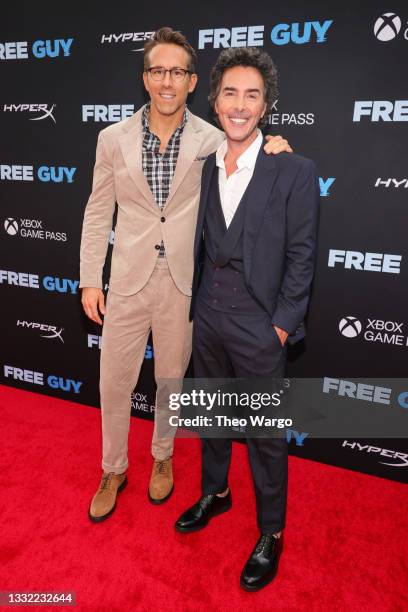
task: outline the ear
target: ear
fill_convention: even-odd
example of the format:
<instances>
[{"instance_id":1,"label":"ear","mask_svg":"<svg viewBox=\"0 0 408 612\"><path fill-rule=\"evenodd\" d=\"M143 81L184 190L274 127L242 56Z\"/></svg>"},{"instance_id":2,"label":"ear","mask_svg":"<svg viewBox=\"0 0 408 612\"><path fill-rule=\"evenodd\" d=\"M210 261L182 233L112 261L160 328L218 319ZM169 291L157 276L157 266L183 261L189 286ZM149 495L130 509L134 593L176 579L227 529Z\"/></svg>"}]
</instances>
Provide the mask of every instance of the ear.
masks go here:
<instances>
[{"instance_id":1,"label":"ear","mask_svg":"<svg viewBox=\"0 0 408 612\"><path fill-rule=\"evenodd\" d=\"M196 87L198 79L198 75L195 73L194 73L190 75L189 87L188 88L189 93L192 93Z\"/></svg>"},{"instance_id":2,"label":"ear","mask_svg":"<svg viewBox=\"0 0 408 612\"><path fill-rule=\"evenodd\" d=\"M261 118L263 118L265 114L267 107L267 103L265 102L263 110L261 116Z\"/></svg>"},{"instance_id":3,"label":"ear","mask_svg":"<svg viewBox=\"0 0 408 612\"><path fill-rule=\"evenodd\" d=\"M148 79L148 73L144 71L142 77L143 75L143 80L145 89L149 92Z\"/></svg>"}]
</instances>

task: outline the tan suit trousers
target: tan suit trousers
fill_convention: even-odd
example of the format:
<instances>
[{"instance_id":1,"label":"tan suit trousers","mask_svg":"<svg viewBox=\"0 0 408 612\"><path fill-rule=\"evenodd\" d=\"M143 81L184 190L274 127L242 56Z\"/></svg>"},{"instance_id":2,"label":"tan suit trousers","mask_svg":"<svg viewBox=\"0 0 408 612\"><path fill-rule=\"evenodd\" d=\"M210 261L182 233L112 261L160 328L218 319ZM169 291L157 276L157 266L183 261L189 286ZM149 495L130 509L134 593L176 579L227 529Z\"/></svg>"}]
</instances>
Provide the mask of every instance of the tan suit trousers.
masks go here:
<instances>
[{"instance_id":1,"label":"tan suit trousers","mask_svg":"<svg viewBox=\"0 0 408 612\"><path fill-rule=\"evenodd\" d=\"M152 331L154 354L154 372L158 390L156 397L155 425L152 442L152 454L155 459L161 460L173 455L174 427L172 434L167 437L158 432L157 423L158 419L157 400L160 390L160 381L164 379L182 380L191 356L192 324L189 320L190 298L179 291L172 278L165 259L158 259L156 266L146 285L136 294L129 296L123 296L110 291L108 295L102 337L100 383L102 422L103 452L102 467L106 472L122 473L128 468L128 437L130 421L131 394L136 385L143 360L150 330ZM168 407L164 406L162 414L168 414Z\"/></svg>"}]
</instances>

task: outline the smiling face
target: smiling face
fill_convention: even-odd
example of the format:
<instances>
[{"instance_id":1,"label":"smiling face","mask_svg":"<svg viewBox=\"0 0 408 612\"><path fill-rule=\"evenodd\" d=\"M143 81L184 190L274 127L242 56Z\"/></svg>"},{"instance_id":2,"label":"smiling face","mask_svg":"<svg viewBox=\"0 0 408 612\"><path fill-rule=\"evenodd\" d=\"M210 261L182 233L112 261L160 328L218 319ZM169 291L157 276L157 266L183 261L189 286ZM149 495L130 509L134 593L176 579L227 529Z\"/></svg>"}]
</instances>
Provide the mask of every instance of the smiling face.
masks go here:
<instances>
[{"instance_id":1,"label":"smiling face","mask_svg":"<svg viewBox=\"0 0 408 612\"><path fill-rule=\"evenodd\" d=\"M157 81L153 80L148 72L143 72L143 78L145 87L150 95L152 108L160 114L169 116L178 113L184 106L188 96L195 88L197 80L197 74L187 74L182 82L175 82L172 80L169 72L166 73L165 78L161 81ZM188 69L189 59L189 53L179 45L163 43L156 46L149 52L149 67L162 67L166 69L179 68Z\"/></svg>"},{"instance_id":2,"label":"smiling face","mask_svg":"<svg viewBox=\"0 0 408 612\"><path fill-rule=\"evenodd\" d=\"M247 66L235 66L226 70L223 75L220 86L220 90L215 102L215 111L218 115L218 119L228 139L233 141L250 144L256 136L256 129L260 120L266 112L266 106L264 92L264 83L261 73L255 68Z\"/></svg>"}]
</instances>

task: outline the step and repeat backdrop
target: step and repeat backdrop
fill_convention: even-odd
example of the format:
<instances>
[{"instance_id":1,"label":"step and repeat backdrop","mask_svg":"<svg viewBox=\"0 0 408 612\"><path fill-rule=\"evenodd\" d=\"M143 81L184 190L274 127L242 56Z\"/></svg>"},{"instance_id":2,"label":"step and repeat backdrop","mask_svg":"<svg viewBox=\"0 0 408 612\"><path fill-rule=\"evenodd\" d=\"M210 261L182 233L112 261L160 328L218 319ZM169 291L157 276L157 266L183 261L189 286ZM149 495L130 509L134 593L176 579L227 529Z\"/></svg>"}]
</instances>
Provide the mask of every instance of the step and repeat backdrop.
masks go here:
<instances>
[{"instance_id":1,"label":"step and repeat backdrop","mask_svg":"<svg viewBox=\"0 0 408 612\"><path fill-rule=\"evenodd\" d=\"M143 44L159 26L168 25L183 32L198 51L199 86L189 101L191 111L212 122L207 99L210 68L223 48L249 45L264 48L278 65L280 94L270 115L267 132L285 136L296 152L316 161L320 177L321 203L318 259L305 341L290 350L288 376L322 378L322 392L350 396L358 412L360 402L380 402L408 411L408 393L394 390L388 379L406 377L408 358L408 274L407 247L408 167L407 163L408 95L405 77L408 54L408 5L402 1L373 1L366 6L336 2L216 2L137 3L125 0L114 6L86 2L80 7L22 2L8 7L8 19L0 25L0 168L1 214L0 223L1 383L97 407L101 328L87 320L81 309L79 292L79 247L84 209L91 187L98 131L133 114L146 100L142 82ZM307 431L290 430L287 435L290 453L401 481L408 477L408 451L403 431L399 439L314 439ZM132 396L132 411L135 416L154 418L154 347L149 340L139 383ZM108 254L115 242L113 225ZM104 277L108 288L109 255Z\"/></svg>"}]
</instances>

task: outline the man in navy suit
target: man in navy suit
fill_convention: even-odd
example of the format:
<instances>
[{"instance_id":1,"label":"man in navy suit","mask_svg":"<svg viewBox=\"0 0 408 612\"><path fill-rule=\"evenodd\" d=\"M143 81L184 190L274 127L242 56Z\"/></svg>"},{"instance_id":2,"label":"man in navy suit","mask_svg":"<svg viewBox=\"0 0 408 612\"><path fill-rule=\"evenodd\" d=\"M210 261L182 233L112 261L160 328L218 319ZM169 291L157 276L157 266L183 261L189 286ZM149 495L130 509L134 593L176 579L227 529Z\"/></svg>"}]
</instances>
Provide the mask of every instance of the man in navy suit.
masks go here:
<instances>
[{"instance_id":1,"label":"man in navy suit","mask_svg":"<svg viewBox=\"0 0 408 612\"><path fill-rule=\"evenodd\" d=\"M230 48L221 53L211 73L210 102L227 139L206 161L203 171L200 203L195 241L195 268L190 316L194 317L193 354L195 375L200 378L254 378L282 377L285 373L287 342L294 343L304 336L303 320L306 312L314 268L319 197L319 188L313 161L296 155L284 153L269 157L263 153L263 138L260 130L276 99L277 89L276 69L269 55L256 48ZM276 574L282 546L282 531L285 525L287 486L287 443L284 437L246 437L256 497L257 517L260 536L241 574L241 586L248 591L258 590L270 582ZM206 526L211 518L230 509L232 503L228 480L232 439L214 438L202 439L202 497L177 520L176 529L182 533L193 532Z\"/></svg>"}]
</instances>

